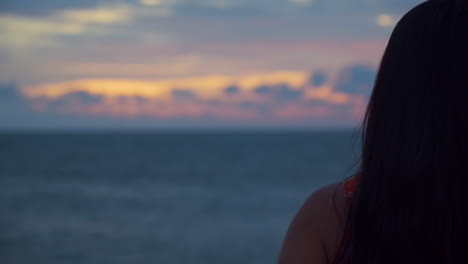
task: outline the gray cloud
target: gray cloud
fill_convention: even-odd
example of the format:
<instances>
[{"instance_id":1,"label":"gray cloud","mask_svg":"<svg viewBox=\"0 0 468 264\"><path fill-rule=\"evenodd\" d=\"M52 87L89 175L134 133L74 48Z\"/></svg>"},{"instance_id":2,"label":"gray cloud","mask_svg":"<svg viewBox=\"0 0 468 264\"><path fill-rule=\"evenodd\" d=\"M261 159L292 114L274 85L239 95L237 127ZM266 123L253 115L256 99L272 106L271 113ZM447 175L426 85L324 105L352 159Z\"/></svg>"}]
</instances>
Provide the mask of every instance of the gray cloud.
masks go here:
<instances>
[{"instance_id":1,"label":"gray cloud","mask_svg":"<svg viewBox=\"0 0 468 264\"><path fill-rule=\"evenodd\" d=\"M235 102L231 100L212 99L206 100L199 97L191 89L176 89L171 91L171 96L175 103L193 103L206 107L206 114L200 117L186 116L174 116L161 118L145 116L138 116L131 119L124 117L113 117L104 113L100 115L94 112L93 116L86 113L69 113L60 110L66 110L68 105L77 105L85 107L101 103L104 99L103 96L91 94L85 91L71 92L55 99L42 97L28 100L21 95L17 86L13 84L0 84L0 128L11 127L55 127L59 128L64 126L99 127L111 126L122 127L140 126L152 121L155 127L171 126L175 124L188 127L197 126L198 122L215 125L216 122L234 126L245 121L240 120L234 121L218 117L216 110L222 112L227 109L231 110L236 109L250 112L255 116L260 117L266 123L277 122L285 124L307 122L325 123L329 122L348 124L355 104L333 104L323 100L305 99L303 89L297 89L280 83L273 85L261 85L246 93L250 93L266 100L259 100L255 98ZM355 64L345 68L339 73L334 89L340 91L357 95L370 93L375 73L373 67L362 64ZM303 111L312 113L317 109L330 109L330 114L324 115L309 115L305 112L302 118L300 112L297 118L275 120L282 107L291 107L292 111ZM117 102L123 105L135 102L143 104L148 103L157 103L154 100L139 96L121 96L117 98ZM312 74L309 82L317 86L326 82L327 76L319 72ZM230 85L222 90L225 95L241 93L240 87ZM34 104L45 106L42 112L32 111L30 106ZM262 125L255 122L251 125ZM135 120L146 120L140 122Z\"/></svg>"},{"instance_id":2,"label":"gray cloud","mask_svg":"<svg viewBox=\"0 0 468 264\"><path fill-rule=\"evenodd\" d=\"M99 95L94 95L89 93L85 91L75 91L77 92L72 92L65 94L59 98L53 99L47 104L52 108L59 106L73 104L73 103L83 105L91 105L100 103L104 98L103 96Z\"/></svg>"},{"instance_id":3,"label":"gray cloud","mask_svg":"<svg viewBox=\"0 0 468 264\"><path fill-rule=\"evenodd\" d=\"M132 103L130 102L135 102L138 104L143 104L151 101L152 100L142 96L118 96L117 99L117 103L123 104Z\"/></svg>"},{"instance_id":4,"label":"gray cloud","mask_svg":"<svg viewBox=\"0 0 468 264\"><path fill-rule=\"evenodd\" d=\"M12 83L0 83L0 128L7 128L23 126L30 126L36 119L37 114L33 112L30 107L30 103L19 91L18 86Z\"/></svg>"},{"instance_id":5,"label":"gray cloud","mask_svg":"<svg viewBox=\"0 0 468 264\"><path fill-rule=\"evenodd\" d=\"M337 82L334 86L335 90L353 94L360 94L369 95L372 89L376 73L373 67L368 65L362 64L356 64L345 68L339 73Z\"/></svg>"},{"instance_id":6,"label":"gray cloud","mask_svg":"<svg viewBox=\"0 0 468 264\"><path fill-rule=\"evenodd\" d=\"M272 91L273 90L271 86L264 85L260 85L262 86L255 87L253 90L254 93L262 95L260 94L270 94Z\"/></svg>"},{"instance_id":7,"label":"gray cloud","mask_svg":"<svg viewBox=\"0 0 468 264\"><path fill-rule=\"evenodd\" d=\"M112 3L112 1L86 0L74 1L52 0L43 0L39 1L35 0L8 0L4 1L0 1L0 13L11 13L29 15L44 15L55 11L60 9L75 8L91 8L103 3L104 2Z\"/></svg>"},{"instance_id":8,"label":"gray cloud","mask_svg":"<svg viewBox=\"0 0 468 264\"><path fill-rule=\"evenodd\" d=\"M309 84L311 84L314 86L318 87L322 85L327 81L328 77L325 73L321 71L317 71L317 72L312 73L309 80Z\"/></svg>"},{"instance_id":9,"label":"gray cloud","mask_svg":"<svg viewBox=\"0 0 468 264\"><path fill-rule=\"evenodd\" d=\"M0 83L0 102L2 102L2 104L13 102L17 102L23 100L23 98L18 89L16 85L11 83Z\"/></svg>"},{"instance_id":10,"label":"gray cloud","mask_svg":"<svg viewBox=\"0 0 468 264\"><path fill-rule=\"evenodd\" d=\"M237 86L235 85L231 85L233 86L229 86L225 88L224 88L223 92L227 95L234 95L239 93L240 92L240 88Z\"/></svg>"},{"instance_id":11,"label":"gray cloud","mask_svg":"<svg viewBox=\"0 0 468 264\"><path fill-rule=\"evenodd\" d=\"M303 92L302 90L298 90L292 89L288 86L286 85L280 85L274 88L276 88L275 94L277 99L281 101L286 101L297 100L301 98L303 94Z\"/></svg>"},{"instance_id":12,"label":"gray cloud","mask_svg":"<svg viewBox=\"0 0 468 264\"><path fill-rule=\"evenodd\" d=\"M197 97L195 93L191 90L187 89L175 89L171 91L172 98L176 100L182 100L186 101L189 100L193 100L197 99Z\"/></svg>"},{"instance_id":13,"label":"gray cloud","mask_svg":"<svg viewBox=\"0 0 468 264\"><path fill-rule=\"evenodd\" d=\"M10 83L0 83L0 112L17 112L19 111L23 112L29 109L28 106L27 101L19 91L18 87L14 84Z\"/></svg>"},{"instance_id":14,"label":"gray cloud","mask_svg":"<svg viewBox=\"0 0 468 264\"><path fill-rule=\"evenodd\" d=\"M253 92L257 94L262 96L271 98L274 102L280 103L300 100L302 98L303 92L302 90L293 89L288 86L289 85L283 84L280 84L276 85L262 85L257 87L253 89Z\"/></svg>"}]
</instances>

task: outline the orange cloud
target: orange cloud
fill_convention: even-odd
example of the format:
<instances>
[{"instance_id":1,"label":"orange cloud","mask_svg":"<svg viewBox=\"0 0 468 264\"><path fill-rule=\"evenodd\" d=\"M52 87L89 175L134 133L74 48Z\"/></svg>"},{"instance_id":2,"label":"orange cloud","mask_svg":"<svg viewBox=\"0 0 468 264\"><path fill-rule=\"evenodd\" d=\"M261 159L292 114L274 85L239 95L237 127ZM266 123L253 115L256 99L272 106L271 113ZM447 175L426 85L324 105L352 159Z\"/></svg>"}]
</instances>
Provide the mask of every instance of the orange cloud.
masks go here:
<instances>
[{"instance_id":1,"label":"orange cloud","mask_svg":"<svg viewBox=\"0 0 468 264\"><path fill-rule=\"evenodd\" d=\"M160 119L187 118L194 120L207 117L227 121L284 122L307 120L318 118L335 118L339 116L356 117L360 115L365 101L364 95L335 90L332 84L326 82L317 87L310 83L310 74L303 72L285 72L268 73L237 76L219 75L151 80L101 79L87 79L55 83L48 83L29 87L25 87L21 90L24 96L33 102L33 106L36 111L46 112L50 111L63 114L106 115L129 118L144 116Z\"/></svg>"},{"instance_id":2,"label":"orange cloud","mask_svg":"<svg viewBox=\"0 0 468 264\"><path fill-rule=\"evenodd\" d=\"M269 85L281 83L296 87L304 84L308 77L308 73L304 72L275 72L273 73L244 75L240 76L216 75L209 76L176 78L144 81L145 80L111 79L87 79L55 83L49 83L33 86L25 87L22 91L24 95L31 98L40 97L56 98L68 93L76 91L85 91L91 94L97 94L107 96L142 96L150 98L168 99L172 89L181 88L193 90L199 96L203 98L213 98L222 96L222 88L232 84L236 84L243 90L250 90L259 85Z\"/></svg>"},{"instance_id":3,"label":"orange cloud","mask_svg":"<svg viewBox=\"0 0 468 264\"><path fill-rule=\"evenodd\" d=\"M309 87L305 91L305 97L309 99L325 100L331 103L339 104L343 104L351 102L353 100L353 96L344 92L334 91L332 86L327 85L323 85L325 86L317 87Z\"/></svg>"}]
</instances>

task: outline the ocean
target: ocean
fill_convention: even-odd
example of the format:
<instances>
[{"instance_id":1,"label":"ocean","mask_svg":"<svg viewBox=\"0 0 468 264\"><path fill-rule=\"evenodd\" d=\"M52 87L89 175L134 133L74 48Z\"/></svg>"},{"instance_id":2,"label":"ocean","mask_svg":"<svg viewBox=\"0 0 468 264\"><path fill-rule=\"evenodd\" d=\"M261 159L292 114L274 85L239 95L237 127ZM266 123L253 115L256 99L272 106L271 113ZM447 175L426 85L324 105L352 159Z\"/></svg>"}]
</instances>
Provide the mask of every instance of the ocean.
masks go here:
<instances>
[{"instance_id":1,"label":"ocean","mask_svg":"<svg viewBox=\"0 0 468 264\"><path fill-rule=\"evenodd\" d=\"M275 263L288 224L303 201L309 194L321 186L344 178L353 172L353 164L358 156L359 144L353 131L309 132L237 132L56 132L0 133L0 263L24 263L47 264L80 263L113 264L126 263L189 264Z\"/></svg>"}]
</instances>

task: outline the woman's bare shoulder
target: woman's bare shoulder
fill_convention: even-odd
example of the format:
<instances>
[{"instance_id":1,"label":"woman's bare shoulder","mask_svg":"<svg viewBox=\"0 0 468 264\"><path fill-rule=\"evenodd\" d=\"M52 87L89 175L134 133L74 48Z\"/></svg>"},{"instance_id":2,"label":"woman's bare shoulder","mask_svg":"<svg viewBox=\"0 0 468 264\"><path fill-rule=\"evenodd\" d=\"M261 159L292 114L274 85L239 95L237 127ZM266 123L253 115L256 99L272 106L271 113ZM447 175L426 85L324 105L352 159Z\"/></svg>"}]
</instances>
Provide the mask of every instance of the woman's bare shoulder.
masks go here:
<instances>
[{"instance_id":1,"label":"woman's bare shoulder","mask_svg":"<svg viewBox=\"0 0 468 264\"><path fill-rule=\"evenodd\" d=\"M344 228L346 212L346 202L344 197L343 186L342 182L336 182L322 187L312 193L307 197L291 222L283 244L278 263L286 263L290 264L311 262L312 263L331 263L341 241Z\"/></svg>"}]
</instances>

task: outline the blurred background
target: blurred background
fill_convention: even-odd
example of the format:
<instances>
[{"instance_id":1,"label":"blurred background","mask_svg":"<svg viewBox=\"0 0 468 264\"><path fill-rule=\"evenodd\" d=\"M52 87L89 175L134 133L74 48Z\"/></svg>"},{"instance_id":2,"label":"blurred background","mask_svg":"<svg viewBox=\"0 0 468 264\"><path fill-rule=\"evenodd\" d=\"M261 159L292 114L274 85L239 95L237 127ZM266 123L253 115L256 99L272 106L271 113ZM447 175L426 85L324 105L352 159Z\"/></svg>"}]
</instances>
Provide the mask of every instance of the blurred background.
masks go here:
<instances>
[{"instance_id":1,"label":"blurred background","mask_svg":"<svg viewBox=\"0 0 468 264\"><path fill-rule=\"evenodd\" d=\"M320 186L343 179L353 173L353 164L359 156L358 130L371 90L378 64L392 30L398 20L421 0L86 0L79 1L50 0L0 0L0 263L274 263L289 222L305 198Z\"/></svg>"}]
</instances>

